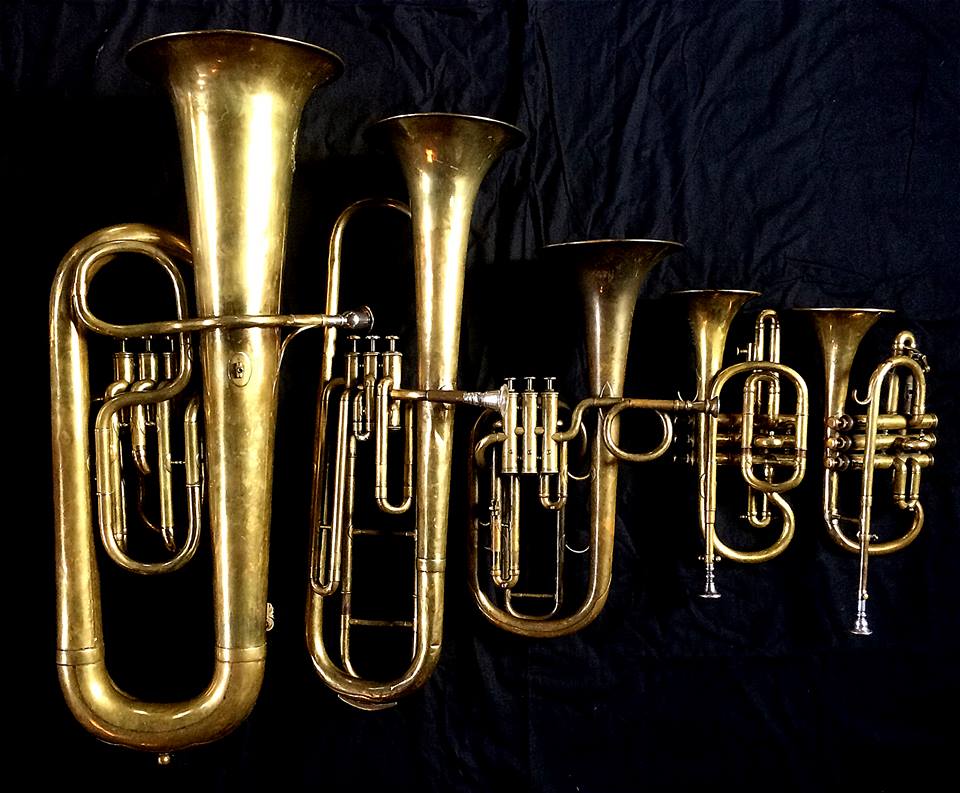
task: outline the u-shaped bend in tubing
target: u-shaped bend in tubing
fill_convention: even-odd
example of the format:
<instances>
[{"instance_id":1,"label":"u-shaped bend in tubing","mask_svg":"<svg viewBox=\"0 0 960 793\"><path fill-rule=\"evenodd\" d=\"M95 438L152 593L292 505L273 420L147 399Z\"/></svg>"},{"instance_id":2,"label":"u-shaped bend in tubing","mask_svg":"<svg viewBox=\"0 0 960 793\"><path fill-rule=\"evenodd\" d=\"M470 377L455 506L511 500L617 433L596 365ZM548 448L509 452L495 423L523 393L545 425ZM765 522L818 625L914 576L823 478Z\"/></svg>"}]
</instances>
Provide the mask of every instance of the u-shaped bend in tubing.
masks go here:
<instances>
[{"instance_id":1,"label":"u-shaped bend in tubing","mask_svg":"<svg viewBox=\"0 0 960 793\"><path fill-rule=\"evenodd\" d=\"M102 242L87 250L79 260L73 293L74 307L78 321L88 329L99 334L117 337L122 327L101 321L88 308L87 295L90 286L99 271L119 254L139 254L150 258L161 267L169 278L173 289L177 320L182 320L187 306L186 286L170 254L179 255L189 261L189 253L171 247L170 253L159 243L137 240L119 239ZM117 445L115 416L125 408L164 402L181 394L188 384L192 373L192 354L189 337L180 332L178 372L173 380L154 387L128 390L108 399L98 413L95 425L96 452L98 473L112 456L109 451ZM115 511L106 493L100 496L101 522L101 537L107 554L114 563L128 571L140 574L159 574L175 571L191 560L199 544L199 526L193 526L185 543L175 556L162 562L146 563L133 559L120 547L114 532L106 527L104 518Z\"/></svg>"},{"instance_id":2,"label":"u-shaped bend in tubing","mask_svg":"<svg viewBox=\"0 0 960 793\"><path fill-rule=\"evenodd\" d=\"M716 483L718 418L714 415L708 415L706 421L706 436L700 450L706 456L702 486L702 516L701 527L706 543L706 553L709 558L715 551L724 557L742 563L760 563L778 556L788 545L794 535L795 521L792 510L781 494L797 486L803 478L806 464L806 445L808 393L805 382L795 370L779 362L761 361L747 361L722 369L711 382L710 400L717 403L724 384L735 375L763 372L778 373L787 377L794 385L797 394L796 415L796 456L791 475L783 482L773 483L760 479L752 472L752 415L745 415L741 451L741 472L748 485L766 494L782 513L782 528L779 538L767 548L751 551L743 551L732 548L721 541L716 532ZM751 393L746 401L751 405L755 402Z\"/></svg>"},{"instance_id":3,"label":"u-shaped bend in tubing","mask_svg":"<svg viewBox=\"0 0 960 793\"><path fill-rule=\"evenodd\" d=\"M358 708L372 710L391 706L400 697L422 686L430 676L439 659L442 635L442 620L443 566L427 558L417 558L417 597L414 618L414 650L413 661L404 673L392 681L373 682L352 676L335 662L327 651L323 634L324 595L312 586L307 593L306 642L314 667L324 682L345 701ZM327 312L337 311L342 238L347 222L357 211L368 208L384 208L397 210L409 217L410 211L406 204L390 199L365 199L348 206L337 219L331 238L328 267ZM332 328L324 334L324 364L321 376L321 391L332 375L336 333ZM315 463L313 532L318 518L318 489L322 486L317 477L322 477L322 465ZM315 461L325 459L325 442L319 416L315 443Z\"/></svg>"},{"instance_id":4,"label":"u-shaped bend in tubing","mask_svg":"<svg viewBox=\"0 0 960 793\"><path fill-rule=\"evenodd\" d=\"M137 223L106 228L83 239L63 258L55 279L50 302L51 376L55 534L55 560L57 572L58 638L57 664L64 698L77 719L96 736L109 742L146 750L167 752L213 741L234 729L252 709L262 680L266 645L230 646L229 627L217 623L214 669L209 685L197 697L177 703L155 703L138 700L119 690L110 677L105 664L89 476L89 398L87 350L83 323L77 319L73 301L80 263L94 250L156 249L162 255L190 261L190 252L185 243L173 235ZM228 611L236 594L224 586L214 565L214 584Z\"/></svg>"},{"instance_id":5,"label":"u-shaped bend in tubing","mask_svg":"<svg viewBox=\"0 0 960 793\"><path fill-rule=\"evenodd\" d=\"M663 413L671 411L704 411L708 403L677 400L626 399L621 397L592 397L580 401L572 411L568 428L553 435L557 443L568 443L576 439L583 430L584 417L588 409L617 411L612 415L599 415L593 444L591 468L590 569L586 595L578 609L567 616L546 618L511 614L493 602L480 586L475 574L471 577L471 588L478 607L490 622L511 632L535 638L554 638L571 634L589 625L602 611L608 596L612 573L615 511L616 489L617 458L634 459L631 454L620 449L615 443L614 422L617 413L625 409L652 409L660 415L665 427L666 446L662 441L652 452L635 456L644 459L651 459L663 453L669 445L672 426ZM475 559L480 549L471 547ZM476 533L472 543L477 544Z\"/></svg>"},{"instance_id":6,"label":"u-shaped bend in tubing","mask_svg":"<svg viewBox=\"0 0 960 793\"><path fill-rule=\"evenodd\" d=\"M881 399L880 394L882 383L891 370L899 366L906 366L914 376L917 390L915 394L912 419L916 420L925 417L926 378L921 365L910 356L893 356L878 366L871 377L870 395L864 430L865 437L864 468L861 489L861 515L855 520L863 531L864 522L869 532L870 519L863 507L866 495L872 508L872 485L877 433L880 422ZM842 531L841 524L843 520L837 507L840 471L828 467L824 472L823 496L824 520L831 538L841 547L855 553L861 553L861 542L857 539L851 539ZM897 538L880 542L868 541L867 552L870 556L882 556L901 550L914 541L923 527L924 513L921 502L917 502L908 508L914 513L910 526L904 534ZM935 418L930 426L935 426Z\"/></svg>"}]
</instances>

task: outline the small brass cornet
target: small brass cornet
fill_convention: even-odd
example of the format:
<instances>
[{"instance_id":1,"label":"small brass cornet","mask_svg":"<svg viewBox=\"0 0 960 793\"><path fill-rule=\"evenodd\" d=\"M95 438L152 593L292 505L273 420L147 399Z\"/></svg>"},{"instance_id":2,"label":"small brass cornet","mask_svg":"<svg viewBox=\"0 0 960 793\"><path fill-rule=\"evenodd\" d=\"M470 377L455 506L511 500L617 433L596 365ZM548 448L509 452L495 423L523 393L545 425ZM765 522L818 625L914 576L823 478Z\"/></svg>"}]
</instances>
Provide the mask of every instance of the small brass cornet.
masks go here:
<instances>
[{"instance_id":1,"label":"small brass cornet","mask_svg":"<svg viewBox=\"0 0 960 793\"><path fill-rule=\"evenodd\" d=\"M699 477L698 497L700 529L704 539L705 585L700 597L711 599L720 597L715 581L715 563L721 558L746 563L761 563L782 553L794 535L795 525L794 513L782 494L798 486L806 468L807 386L798 373L780 362L780 323L775 311L762 310L756 319L754 339L746 351L747 361L721 368L729 328L743 304L760 293L741 290L692 290L673 293L684 302L695 345L697 400L716 405L714 411L697 414L693 458ZM746 487L746 510L744 516L751 529L766 529L772 522L772 506L780 513L780 536L766 549L739 550L721 540L716 531L717 465L738 466ZM744 375L740 413L724 413L718 402L724 387L731 378ZM781 384L784 380L794 387L794 413L781 411Z\"/></svg>"},{"instance_id":2,"label":"small brass cornet","mask_svg":"<svg viewBox=\"0 0 960 793\"><path fill-rule=\"evenodd\" d=\"M922 469L934 464L931 452L936 443L937 416L926 412L926 375L929 370L925 356L917 349L914 335L904 330L896 335L890 356L873 370L864 399L852 398L866 410L859 414L846 413L850 375L856 352L865 334L883 314L894 313L890 310L867 308L799 309L812 321L821 345L826 375L823 507L828 535L841 547L859 555L859 574L856 616L851 632L860 636L872 633L867 618L867 579L869 556L889 554L908 546L918 535L923 525L924 513L919 496ZM874 476L877 469L891 469L891 499L896 506L912 515L909 527L900 538L882 541L871 533ZM840 473L848 470L861 471L861 481L858 517L842 516L838 503ZM845 523L857 528L852 540L843 529Z\"/></svg>"}]
</instances>

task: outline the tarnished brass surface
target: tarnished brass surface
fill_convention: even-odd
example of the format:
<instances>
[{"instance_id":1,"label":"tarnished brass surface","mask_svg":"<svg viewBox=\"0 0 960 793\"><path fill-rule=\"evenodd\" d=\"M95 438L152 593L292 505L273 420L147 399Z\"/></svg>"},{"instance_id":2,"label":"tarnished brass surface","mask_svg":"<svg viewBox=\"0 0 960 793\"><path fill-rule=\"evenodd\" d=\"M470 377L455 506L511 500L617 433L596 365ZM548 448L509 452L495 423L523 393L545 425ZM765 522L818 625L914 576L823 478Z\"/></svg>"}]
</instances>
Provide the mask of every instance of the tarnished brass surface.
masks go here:
<instances>
[{"instance_id":1,"label":"tarnished brass surface","mask_svg":"<svg viewBox=\"0 0 960 793\"><path fill-rule=\"evenodd\" d=\"M611 584L619 463L657 460L672 446L675 414L694 414L699 520L704 539L705 597L716 598L714 561L762 562L782 553L794 534L794 515L783 494L800 484L806 465L807 385L780 359L780 323L775 311L760 311L745 362L722 366L728 331L741 305L758 293L741 290L682 291L695 344L697 393L691 401L623 396L631 326L639 289L653 266L683 246L661 240L595 240L548 246L543 255L555 275L576 281L586 320L588 395L567 410L550 377L482 392L457 389L457 368L467 237L477 190L494 160L524 137L514 127L491 119L439 113L396 116L372 127L370 139L395 153L407 179L410 206L391 199L358 201L342 213L331 234L325 314L280 314L280 293L296 134L302 107L315 87L338 76L343 66L334 54L301 42L232 30L162 35L131 50L130 65L166 86L175 107L184 165L191 244L158 229L132 223L100 230L74 245L57 270L50 303L51 378L59 675L66 702L84 727L103 740L161 754L218 739L236 726L252 708L261 685L271 612L266 593L278 371L289 342L307 329L325 329L317 412L306 638L313 664L324 682L349 704L369 711L384 708L426 683L441 649L454 413L457 404L481 409L469 445L471 517L469 586L484 617L511 632L541 638L567 635L590 624L605 605ZM866 614L868 558L902 549L918 535L925 518L919 496L922 469L932 465L937 416L926 412L926 361L909 331L897 334L891 355L872 372L862 415L845 413L851 368L859 343L884 309L807 309L823 348L826 372L823 514L832 540L860 557L856 634L870 633ZM214 671L207 689L183 703L141 701L117 688L106 669L94 535L99 533L107 558L129 572L146 575L175 571L193 558L206 523L213 548ZM414 374L405 373L395 337L348 336L343 372L333 372L338 330L366 333L374 324L370 309L339 311L340 245L349 218L369 206L401 211L413 221L418 356ZM353 524L356 501L365 496L386 515L412 515L412 526L398 534L413 539L414 605L409 619L362 618L353 612L354 537L383 532ZM122 325L95 316L88 295L102 267L129 253L145 257L158 267L172 288L173 318ZM741 551L717 537L717 469L736 465L745 484L747 524L766 530L780 514L780 536L767 548ZM581 603L564 603L565 513L572 479L590 479L589 576ZM522 591L526 566L521 558L522 494L526 485L557 525L546 552L556 569L550 592ZM356 627L410 630L412 650L408 667L388 681L363 679L354 660L351 631ZM891 470L891 500L912 518L902 537L881 541L871 535L874 470ZM620 446L619 417L628 410L652 410L662 425L661 439L648 450ZM90 383L87 345L93 335L118 342L110 383ZM860 508L856 519L839 514L839 474L845 470L861 471ZM134 558L130 536L144 527L157 533L169 557L153 562ZM330 653L323 634L333 594L339 601L339 653ZM369 441L374 459L371 494L363 493L358 450ZM742 382L740 411L721 411L721 393L732 379ZM583 477L570 471L571 444L589 447L589 469ZM197 316L190 316L182 265L192 266ZM402 475L391 479L389 458L401 459ZM796 395L782 410L783 384ZM844 522L858 525L855 539L841 530Z\"/></svg>"},{"instance_id":2,"label":"tarnished brass surface","mask_svg":"<svg viewBox=\"0 0 960 793\"><path fill-rule=\"evenodd\" d=\"M936 444L936 436L926 431L937 427L937 416L926 412L926 357L917 349L914 335L904 330L895 337L890 356L876 367L870 377L865 400L854 399L867 409L865 415L850 415L845 412L853 363L862 339L882 315L894 313L889 309L863 308L798 308L811 322L819 340L825 366L825 393L823 513L829 536L841 547L859 555L858 601L852 633L859 635L871 634L866 612L869 556L889 554L906 547L918 536L925 518L919 494L922 469L933 465L933 456L928 453ZM911 514L911 522L904 535L881 541L871 534L874 470L892 468L891 492L893 504ZM859 512L856 518L842 516L839 505L839 474L846 469L861 470ZM857 535L852 539L843 530L844 523L857 525Z\"/></svg>"},{"instance_id":3,"label":"tarnished brass surface","mask_svg":"<svg viewBox=\"0 0 960 793\"><path fill-rule=\"evenodd\" d=\"M315 86L339 75L341 61L327 50L274 37L226 31L165 35L138 45L130 53L130 65L167 86L176 111L184 163L192 246L165 232L138 225L115 226L88 236L68 253L58 270L51 298L51 384L58 618L58 661L62 690L73 713L86 728L105 741L162 753L211 741L232 730L253 707L262 679L265 655L266 585L280 328L358 323L346 316L279 317L281 274L296 132L302 107ZM120 478L121 450L116 437L121 420L132 423L133 457L142 476L150 470L143 439L149 415L184 389L192 371L188 331L199 331L199 366L202 371L203 461L197 432L199 400L189 402L185 417L185 465L190 510L198 522L200 479L206 490L213 555L214 673L208 688L193 699L172 703L143 702L117 689L105 668L89 474L91 386L88 382L87 337L90 332L122 339L150 334L181 335L179 361L160 381L149 350L141 354L140 370L151 375L128 387L122 385L133 370L122 352L117 359L118 379L103 403L96 424L98 517L110 556L136 572L161 572L178 565L196 544L197 527L172 562L148 565L129 559L125 550L126 514ZM118 326L97 320L86 306L86 288L100 266L123 251L145 254L166 270L175 286L178 317L165 322ZM185 319L182 281L173 259L194 264L197 319Z\"/></svg>"},{"instance_id":4,"label":"tarnished brass surface","mask_svg":"<svg viewBox=\"0 0 960 793\"><path fill-rule=\"evenodd\" d=\"M369 139L397 156L408 184L413 230L417 328L417 359L414 393L400 388L398 362L385 359L387 376L380 380L382 352L348 353L345 378L322 383L317 435L312 535L311 586L308 596L306 638L314 666L325 682L348 703L363 709L383 708L423 685L435 667L441 648L454 403L471 400L456 390L463 285L470 218L481 181L499 154L523 140L522 132L507 124L490 119L441 113L395 116L371 127ZM414 503L415 600L412 624L358 619L351 612L352 545L352 506L354 497L353 448L371 437L377 437L378 507L393 515ZM392 681L373 681L358 677L350 660L350 627L359 624L413 629L413 652L409 667ZM394 506L385 498L386 434L383 418L398 427L400 412L384 400L404 402L407 447L413 459L413 499ZM333 659L323 639L324 598L341 589L340 665ZM341 393L334 454L326 449L327 406L334 389ZM326 479L333 480L331 497L326 497ZM407 461L404 479L410 484L411 466Z\"/></svg>"},{"instance_id":5,"label":"tarnished brass surface","mask_svg":"<svg viewBox=\"0 0 960 793\"><path fill-rule=\"evenodd\" d=\"M741 413L722 416L727 433L719 434L720 417L704 413L697 415L694 454L699 480L698 494L700 527L704 540L705 583L702 598L719 598L715 582L715 562L721 557L744 563L759 563L772 559L784 551L794 535L795 521L792 509L781 494L798 486L804 475L806 463L807 393L806 383L794 370L780 362L779 322L774 311L763 310L757 318L753 342L746 348L747 361L722 368L724 349L731 324L744 303L760 293L742 290L689 290L672 293L684 302L695 346L697 399L718 404L723 387L733 376L744 375ZM781 531L774 543L762 549L739 550L721 540L716 531L717 463L725 459L739 465L746 487L747 510L745 516L750 527L761 530L771 524L771 503L781 515ZM782 379L793 385L795 409L791 414L780 410ZM732 456L722 454L721 441L726 449L737 450Z\"/></svg>"},{"instance_id":6,"label":"tarnished brass surface","mask_svg":"<svg viewBox=\"0 0 960 793\"><path fill-rule=\"evenodd\" d=\"M472 505L469 584L480 609L490 622L520 635L545 638L570 634L590 624L601 611L608 597L612 573L618 470L618 459L648 460L662 455L670 445L672 426L663 411L695 409L680 401L625 399L622 395L633 314L639 290L650 270L664 257L683 248L678 242L652 240L595 240L547 246L542 253L554 276L568 275L577 283L583 302L586 324L588 387L592 395L575 406L566 431L559 428L556 407L557 395L549 381L546 390L538 394L529 381L524 392L516 393L508 381L503 406L492 432L479 437L494 412L478 421L471 438L469 479ZM568 445L584 432L584 415L589 409L598 411L591 433L589 574L584 601L567 613L561 613L563 586L563 510L567 499ZM519 543L519 479L524 473L538 476L541 505L557 511L556 542L550 548L556 564L553 593L525 593L513 591L520 578ZM632 455L618 447L619 413L626 409L650 409L660 414L664 430L663 440L651 451ZM479 474L487 466L491 479L490 526L492 560L489 571L502 596L501 602L487 594L481 579L480 502ZM523 598L551 602L551 609L534 613L520 611L514 603ZM514 462L517 434L525 445L519 469ZM518 417L518 400L524 406Z\"/></svg>"}]
</instances>

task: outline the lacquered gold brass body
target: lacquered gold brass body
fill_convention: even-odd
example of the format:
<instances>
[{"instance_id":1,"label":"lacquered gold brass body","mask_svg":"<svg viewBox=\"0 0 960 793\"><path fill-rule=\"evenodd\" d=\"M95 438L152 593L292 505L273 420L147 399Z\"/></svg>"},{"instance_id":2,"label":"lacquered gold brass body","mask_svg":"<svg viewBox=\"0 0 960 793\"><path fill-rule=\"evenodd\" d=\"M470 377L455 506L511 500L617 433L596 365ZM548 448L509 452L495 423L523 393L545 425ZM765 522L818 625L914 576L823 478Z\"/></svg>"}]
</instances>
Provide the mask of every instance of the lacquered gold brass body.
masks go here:
<instances>
[{"instance_id":1,"label":"lacquered gold brass body","mask_svg":"<svg viewBox=\"0 0 960 793\"><path fill-rule=\"evenodd\" d=\"M348 353L344 378L331 380L332 370L326 371L319 402L311 570L306 635L314 666L325 682L347 702L362 709L377 709L422 686L436 666L441 648L454 403L480 404L499 395L458 392L456 388L464 273L470 220L478 188L490 166L503 151L519 143L523 134L509 125L489 119L434 113L394 117L381 122L371 129L373 139L397 155L407 181L413 230L417 328L417 364L414 389L401 388L399 352L371 349ZM369 438L375 438L376 456L375 499L381 512L401 515L413 506L415 517L411 532L415 546L415 599L412 620L359 619L352 611L352 544L357 528L353 524L355 449ZM350 658L350 629L359 626L412 629L413 651L409 667L395 679L379 682L360 678ZM404 428L406 449L401 502L393 504L386 492L387 433ZM339 589L341 596L339 665L328 651L323 633L325 599ZM326 435L330 402L340 393L334 454L328 453Z\"/></svg>"},{"instance_id":2,"label":"lacquered gold brass body","mask_svg":"<svg viewBox=\"0 0 960 793\"><path fill-rule=\"evenodd\" d=\"M778 556L787 546L796 530L793 510L781 494L800 484L806 468L807 386L798 373L780 362L780 325L775 312L765 309L757 317L753 342L746 348L747 361L722 368L723 356L731 323L745 302L760 293L742 290L690 290L672 293L684 302L695 346L697 400L717 403L718 412L697 414L693 458L698 474L699 523L704 540L705 585L701 597L712 599L720 597L715 585L715 564L721 557L742 563L760 563ZM765 529L772 523L771 504L780 512L781 535L768 547L749 550L736 549L721 540L716 531L717 464L738 465L746 486L746 519L750 528ZM741 413L725 413L719 410L720 394L731 377L744 376ZM794 413L783 413L780 408L782 379L793 385Z\"/></svg>"},{"instance_id":3,"label":"lacquered gold brass body","mask_svg":"<svg viewBox=\"0 0 960 793\"><path fill-rule=\"evenodd\" d=\"M265 654L267 564L281 327L368 326L373 318L353 312L337 315L279 315L284 245L297 128L302 107L316 85L336 78L342 67L336 55L307 44L253 34L217 31L165 36L139 44L130 54L131 66L167 86L176 109L184 166L192 246L165 232L138 225L115 226L90 235L69 252L58 270L51 298L51 382L58 619L58 666L63 694L76 717L90 732L109 742L162 753L214 740L233 729L251 710L262 682ZM118 354L114 379L96 419L98 519L107 553L126 568L139 573L165 572L184 563L196 546L200 519L200 491L205 488L213 555L214 671L208 688L191 700L169 703L143 702L116 688L105 667L89 461L91 389L88 379L87 346L90 333L123 339L173 335L178 352L159 368L147 350L141 355L138 379L124 351ZM143 563L127 555L121 426L128 426L133 460L142 477L150 473L145 437L149 425L157 424L160 468L171 464L168 409L188 385L193 364L190 334L197 332L203 398L190 400L185 412L184 460L191 527L181 549L167 562ZM164 270L174 288L177 319L116 326L93 317L86 303L87 288L100 268L121 253L141 253ZM193 264L198 317L188 318L184 285L173 259ZM161 483L161 528L167 548L176 547L169 483ZM197 426L202 401L203 440Z\"/></svg>"},{"instance_id":4,"label":"lacquered gold brass body","mask_svg":"<svg viewBox=\"0 0 960 793\"><path fill-rule=\"evenodd\" d=\"M639 290L652 267L682 246L674 242L650 240L600 240L547 246L543 255L555 275L575 281L583 298L586 323L588 386L592 395L575 406L564 428L558 416L558 398L549 379L545 390L538 393L530 377L523 392L516 392L510 379L503 388L500 406L481 417L475 426L470 445L471 526L469 583L479 608L489 621L513 633L542 638L568 635L592 623L606 603L612 576L619 460L638 462L656 459L670 447L673 426L667 412L708 410L706 403L622 397L632 320ZM590 487L589 576L583 601L571 611L562 614L564 540L563 517L570 478L575 478L568 467L569 445L590 434ZM557 529L549 553L556 566L552 592L520 592L520 490L524 475L537 481L540 505L557 513ZM632 453L619 447L619 414L628 409L654 410L663 426L663 439L650 451ZM490 562L483 564L481 514L489 515ZM537 612L519 610L516 601L547 602L547 607ZM486 506L480 508L480 476L490 480ZM488 573L501 596L490 597L482 580ZM585 415L597 411L590 430Z\"/></svg>"},{"instance_id":5,"label":"lacquered gold brass body","mask_svg":"<svg viewBox=\"0 0 960 793\"><path fill-rule=\"evenodd\" d=\"M870 377L866 398L853 400L866 408L865 414L846 414L850 374L862 338L882 315L893 311L869 308L800 309L812 322L821 345L826 375L823 511L829 535L839 546L860 556L856 617L851 632L860 636L872 633L866 615L868 557L892 553L909 545L919 534L925 517L919 498L921 470L935 461L930 452L936 444L937 415L926 412L926 358L917 349L914 335L904 330L895 337L890 357L877 366ZM871 532L874 475L877 469L892 469L892 503L911 514L911 524L901 537L880 542ZM840 473L849 469L862 472L858 517L842 516L838 501ZM849 538L842 528L845 523L858 527L855 538Z\"/></svg>"}]
</instances>

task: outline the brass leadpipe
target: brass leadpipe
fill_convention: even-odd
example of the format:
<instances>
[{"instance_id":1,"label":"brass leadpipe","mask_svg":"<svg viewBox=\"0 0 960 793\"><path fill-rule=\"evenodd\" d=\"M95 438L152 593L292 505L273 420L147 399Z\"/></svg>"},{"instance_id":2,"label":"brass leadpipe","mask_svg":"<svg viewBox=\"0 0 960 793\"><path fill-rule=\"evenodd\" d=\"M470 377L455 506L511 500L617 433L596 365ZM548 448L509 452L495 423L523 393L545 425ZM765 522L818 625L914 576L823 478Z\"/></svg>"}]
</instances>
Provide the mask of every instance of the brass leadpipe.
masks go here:
<instances>
[{"instance_id":1,"label":"brass leadpipe","mask_svg":"<svg viewBox=\"0 0 960 793\"><path fill-rule=\"evenodd\" d=\"M192 246L167 233L139 225L114 226L78 242L59 266L51 297L51 387L60 683L69 707L88 731L109 742L162 753L214 740L233 729L252 708L262 681L265 654L267 558L281 327L351 325L363 330L372 321L368 314L282 316L279 312L281 274L296 132L302 107L316 85L334 79L342 69L338 57L322 49L288 39L229 31L166 35L140 44L129 53L132 67L167 86L176 112L183 157ZM115 338L182 334L180 359L174 377L137 391L128 388L108 397L98 415L95 434L109 472L98 472L100 521L122 511L115 466L117 420L176 396L184 389L191 370L186 333L199 332L204 441L189 430L185 440L185 467L192 512L205 478L213 559L214 659L212 680L203 692L184 702L156 703L138 700L117 688L105 667L89 473L87 336L92 333ZM86 305L87 291L96 271L119 253L142 253L163 268L174 282L178 317L172 320L118 326L96 318ZM172 260L194 263L197 318L185 318L180 275ZM129 559L109 528L102 534L111 556L138 572L161 572L168 563L146 564ZM200 399L187 405L185 425L197 427Z\"/></svg>"},{"instance_id":2,"label":"brass leadpipe","mask_svg":"<svg viewBox=\"0 0 960 793\"><path fill-rule=\"evenodd\" d=\"M926 412L926 358L917 349L914 335L902 330L893 342L891 355L872 371L865 400L854 399L866 408L865 414L851 415L845 412L853 363L863 337L883 315L893 311L873 308L826 308L801 310L814 326L823 354L826 375L823 505L824 520L831 538L841 547L858 555L859 569L856 615L851 632L857 635L871 634L866 612L869 556L890 554L911 544L923 527L924 513L919 498L921 471L935 462L929 451L937 445L934 433L923 431L937 428L937 416ZM909 526L901 536L883 541L871 534L874 474L876 469L892 469L891 496L895 506L912 514ZM843 516L839 504L840 474L848 469L862 471L858 514L854 519ZM844 524L857 525L857 536L851 539L843 530Z\"/></svg>"},{"instance_id":3,"label":"brass leadpipe","mask_svg":"<svg viewBox=\"0 0 960 793\"><path fill-rule=\"evenodd\" d=\"M357 389L356 375L363 366L366 381L363 398L349 403L339 412L337 454L327 454L326 423L317 427L311 569L306 632L309 651L318 674L345 702L367 710L385 707L424 684L438 662L442 636L443 600L454 403L460 402L456 388L464 273L470 219L479 185L497 156L521 141L523 133L502 122L476 117L431 113L395 117L380 122L371 129L372 136L397 156L407 179L413 228L417 326L417 365L413 390L398 388L398 360L384 362L390 385L378 386L384 365L376 354L362 361L348 357L343 393ZM406 399L415 416L415 436L406 440L415 454L414 519L412 534L415 546L415 606L412 620L390 621L360 618L352 613L352 506L354 478L344 468L353 465L353 446L384 429L374 426L385 414L393 428L403 424L396 401ZM413 632L413 654L407 669L390 681L360 679L350 659L350 630L353 625L411 628ZM323 636L324 599L340 589L340 664L330 655ZM411 502L406 498L394 508L385 499L384 473L378 477L379 507L390 513L403 512ZM340 580L323 580L333 558L343 558ZM344 426L350 415L361 420L360 431ZM380 465L385 465L386 439L379 437ZM321 410L328 383L321 383ZM332 496L327 495L326 481L333 481Z\"/></svg>"}]
</instances>

